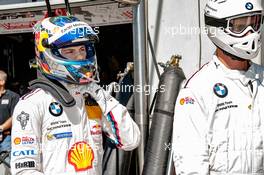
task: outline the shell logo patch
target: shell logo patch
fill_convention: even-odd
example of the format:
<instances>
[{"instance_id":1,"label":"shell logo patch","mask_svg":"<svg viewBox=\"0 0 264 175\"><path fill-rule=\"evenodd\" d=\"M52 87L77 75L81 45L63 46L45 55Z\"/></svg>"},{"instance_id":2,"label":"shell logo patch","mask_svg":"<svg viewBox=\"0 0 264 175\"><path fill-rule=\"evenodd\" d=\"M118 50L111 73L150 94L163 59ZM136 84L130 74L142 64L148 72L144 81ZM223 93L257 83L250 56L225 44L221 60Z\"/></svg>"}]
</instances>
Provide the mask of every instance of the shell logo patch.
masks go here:
<instances>
[{"instance_id":1,"label":"shell logo patch","mask_svg":"<svg viewBox=\"0 0 264 175\"><path fill-rule=\"evenodd\" d=\"M14 144L17 145L22 144L20 143L24 144L28 144L26 145L33 144L35 141L36 140L32 137L27 136L23 136L21 137L16 137L14 140Z\"/></svg>"},{"instance_id":2,"label":"shell logo patch","mask_svg":"<svg viewBox=\"0 0 264 175\"><path fill-rule=\"evenodd\" d=\"M61 115L63 111L63 110L62 106L58 103L56 102L52 102L49 106L49 111L53 116L57 116L56 117Z\"/></svg>"},{"instance_id":3,"label":"shell logo patch","mask_svg":"<svg viewBox=\"0 0 264 175\"><path fill-rule=\"evenodd\" d=\"M180 102L181 105L188 104L194 104L194 102L195 102L193 98L189 97L184 97L186 98L182 98L181 97Z\"/></svg>"},{"instance_id":4,"label":"shell logo patch","mask_svg":"<svg viewBox=\"0 0 264 175\"><path fill-rule=\"evenodd\" d=\"M78 142L74 144L71 148L68 153L68 162L75 167L75 171L83 171L89 169L93 167L94 153L92 149L89 144L84 141L80 142Z\"/></svg>"},{"instance_id":5,"label":"shell logo patch","mask_svg":"<svg viewBox=\"0 0 264 175\"><path fill-rule=\"evenodd\" d=\"M55 27L53 30L53 33L59 33L60 32L60 28L59 27Z\"/></svg>"},{"instance_id":6,"label":"shell logo patch","mask_svg":"<svg viewBox=\"0 0 264 175\"><path fill-rule=\"evenodd\" d=\"M223 98L227 96L228 95L228 91L227 87L223 84L221 83L217 83L216 85L215 83L213 90L216 96L221 97L219 98Z\"/></svg>"},{"instance_id":7,"label":"shell logo patch","mask_svg":"<svg viewBox=\"0 0 264 175\"><path fill-rule=\"evenodd\" d=\"M21 143L21 138L20 137L16 137L14 140L14 144L17 145Z\"/></svg>"}]
</instances>

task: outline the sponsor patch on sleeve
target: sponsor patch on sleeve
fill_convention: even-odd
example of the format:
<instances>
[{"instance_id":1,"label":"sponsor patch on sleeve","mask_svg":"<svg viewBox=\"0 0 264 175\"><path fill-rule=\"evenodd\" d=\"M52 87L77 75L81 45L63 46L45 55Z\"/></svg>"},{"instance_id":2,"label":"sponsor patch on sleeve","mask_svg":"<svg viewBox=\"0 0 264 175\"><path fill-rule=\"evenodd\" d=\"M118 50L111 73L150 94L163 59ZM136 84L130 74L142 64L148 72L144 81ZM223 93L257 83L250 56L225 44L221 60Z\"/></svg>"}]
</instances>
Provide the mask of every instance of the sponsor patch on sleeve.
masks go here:
<instances>
[{"instance_id":1,"label":"sponsor patch on sleeve","mask_svg":"<svg viewBox=\"0 0 264 175\"><path fill-rule=\"evenodd\" d=\"M17 117L18 118L16 118L18 122L19 120L21 127L22 128L20 129L25 130L25 128L29 120L29 114L24 112L23 110Z\"/></svg>"},{"instance_id":2,"label":"sponsor patch on sleeve","mask_svg":"<svg viewBox=\"0 0 264 175\"><path fill-rule=\"evenodd\" d=\"M183 97L185 98L181 98L179 102L181 106L182 105L194 104L195 100L191 97Z\"/></svg>"},{"instance_id":3,"label":"sponsor patch on sleeve","mask_svg":"<svg viewBox=\"0 0 264 175\"><path fill-rule=\"evenodd\" d=\"M15 167L16 169L27 168L32 168L36 167L36 165L35 161L24 161L26 162L21 162L15 163Z\"/></svg>"}]
</instances>

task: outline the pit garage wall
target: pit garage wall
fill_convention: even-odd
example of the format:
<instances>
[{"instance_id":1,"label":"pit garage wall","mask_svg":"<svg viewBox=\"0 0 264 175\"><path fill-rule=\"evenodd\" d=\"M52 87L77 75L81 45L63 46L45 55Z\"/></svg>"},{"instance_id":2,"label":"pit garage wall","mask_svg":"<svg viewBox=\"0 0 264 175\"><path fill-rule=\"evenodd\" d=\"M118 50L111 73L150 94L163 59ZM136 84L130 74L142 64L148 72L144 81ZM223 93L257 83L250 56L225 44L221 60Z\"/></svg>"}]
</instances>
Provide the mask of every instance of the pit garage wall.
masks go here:
<instances>
[{"instance_id":1,"label":"pit garage wall","mask_svg":"<svg viewBox=\"0 0 264 175\"><path fill-rule=\"evenodd\" d=\"M155 52L156 54L157 62L167 62L173 54L179 54L183 57L179 65L182 67L187 78L191 76L193 72L199 69L199 67L210 60L215 50L215 47L208 38L204 29L204 23L203 10L207 1L208 0L168 0L164 1L160 0L148 0L148 25ZM158 85L158 81L157 74L153 65L151 53L149 53L149 82L152 86L151 100ZM253 61L260 64L264 62L260 55ZM201 28L201 41L200 43L199 28L199 18L200 16ZM160 72L164 71L160 67ZM262 39L262 43L264 43L264 39ZM264 1L262 1L262 2L264 6Z\"/></svg>"}]
</instances>

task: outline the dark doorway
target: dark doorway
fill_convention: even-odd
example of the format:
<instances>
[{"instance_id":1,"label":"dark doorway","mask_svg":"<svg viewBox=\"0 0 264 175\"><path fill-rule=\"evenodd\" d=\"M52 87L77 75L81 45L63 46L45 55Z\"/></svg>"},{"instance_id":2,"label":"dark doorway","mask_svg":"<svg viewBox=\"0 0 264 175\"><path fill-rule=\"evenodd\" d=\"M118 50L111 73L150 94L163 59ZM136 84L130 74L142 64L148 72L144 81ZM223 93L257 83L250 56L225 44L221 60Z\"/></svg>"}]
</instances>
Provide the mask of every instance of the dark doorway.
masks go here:
<instances>
[{"instance_id":1,"label":"dark doorway","mask_svg":"<svg viewBox=\"0 0 264 175\"><path fill-rule=\"evenodd\" d=\"M23 34L1 35L0 36L0 69L4 70L8 75L8 78L7 87L19 93L18 90L21 84L22 85L27 85L29 81L36 78L36 70L34 69L30 69L29 64L29 60L34 58L34 49L33 34L31 33L23 33Z\"/></svg>"},{"instance_id":2,"label":"dark doorway","mask_svg":"<svg viewBox=\"0 0 264 175\"><path fill-rule=\"evenodd\" d=\"M121 24L123 25L118 25L99 27L99 37L100 41L97 45L96 48L98 60L98 64L100 68L100 78L102 84L108 84L113 81L117 81L117 75L119 71L123 72L126 67L127 62L133 62L133 43L132 24Z\"/></svg>"},{"instance_id":3,"label":"dark doorway","mask_svg":"<svg viewBox=\"0 0 264 175\"><path fill-rule=\"evenodd\" d=\"M100 74L101 84L108 84L113 81L117 81L116 76L119 71L124 71L127 62L133 61L133 45L132 28L132 24L124 24L120 25L107 26L99 27L99 34L100 42L96 45L96 49L99 68ZM8 88L17 91L18 86L21 84L26 84L30 81L36 78L36 69L29 67L29 61L34 58L35 53L34 48L34 37L32 33L23 33L19 34L0 35L0 68L8 73Z\"/></svg>"}]
</instances>

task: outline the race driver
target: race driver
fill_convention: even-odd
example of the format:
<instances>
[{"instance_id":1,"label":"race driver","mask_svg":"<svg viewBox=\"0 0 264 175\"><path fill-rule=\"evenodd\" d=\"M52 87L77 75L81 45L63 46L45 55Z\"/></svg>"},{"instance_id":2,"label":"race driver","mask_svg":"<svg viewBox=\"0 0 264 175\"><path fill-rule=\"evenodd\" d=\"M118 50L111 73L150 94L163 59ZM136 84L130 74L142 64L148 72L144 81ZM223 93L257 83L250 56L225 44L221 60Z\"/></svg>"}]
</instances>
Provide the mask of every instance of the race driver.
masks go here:
<instances>
[{"instance_id":1,"label":"race driver","mask_svg":"<svg viewBox=\"0 0 264 175\"><path fill-rule=\"evenodd\" d=\"M125 150L132 150L138 146L140 139L140 133L137 125L131 118L125 107L120 104L97 84L99 80L98 77L96 57L94 45L98 40L97 36L89 25L72 16L59 16L46 18L35 25L34 29L35 35L36 59L40 72L39 79L30 82L32 91L21 98L15 109L13 117L12 140L11 165L11 170L13 175L81 175L101 175L103 150L102 145L102 132L105 132L109 139L119 148ZM85 106L85 99L87 96L96 101L100 108L93 107L88 109Z\"/></svg>"},{"instance_id":2,"label":"race driver","mask_svg":"<svg viewBox=\"0 0 264 175\"><path fill-rule=\"evenodd\" d=\"M264 83L263 81L264 71L263 67L250 61L258 56L260 48L260 37L263 15L263 9L261 5L261 0L209 0L205 8L205 24L208 30L208 36L217 48L215 54L210 62L206 64L189 79L181 90L176 102L173 139L174 162L177 175L263 175L264 173L264 107Z\"/></svg>"}]
</instances>

